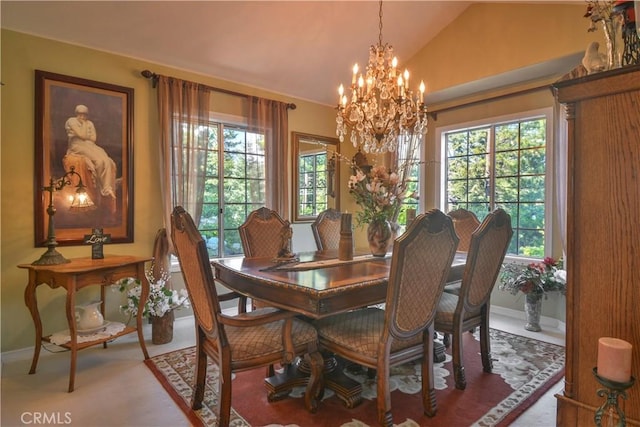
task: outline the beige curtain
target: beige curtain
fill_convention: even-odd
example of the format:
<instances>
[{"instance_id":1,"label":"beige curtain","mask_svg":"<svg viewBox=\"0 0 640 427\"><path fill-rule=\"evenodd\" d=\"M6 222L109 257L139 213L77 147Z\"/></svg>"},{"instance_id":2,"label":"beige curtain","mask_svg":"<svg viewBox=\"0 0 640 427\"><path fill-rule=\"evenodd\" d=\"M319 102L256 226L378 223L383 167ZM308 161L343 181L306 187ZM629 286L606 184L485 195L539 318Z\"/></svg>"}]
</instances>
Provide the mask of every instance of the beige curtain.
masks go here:
<instances>
[{"instance_id":1,"label":"beige curtain","mask_svg":"<svg viewBox=\"0 0 640 427\"><path fill-rule=\"evenodd\" d=\"M288 104L276 101L249 96L248 123L251 131L264 133L266 146L266 206L276 211L284 218L288 218L289 197L288 174Z\"/></svg>"},{"instance_id":2,"label":"beige curtain","mask_svg":"<svg viewBox=\"0 0 640 427\"><path fill-rule=\"evenodd\" d=\"M160 127L160 181L163 204L165 228L170 229L170 217L174 206L183 206L192 216L196 224L199 224L202 212L209 131L208 125L210 93L209 89L196 83L164 76L158 76L158 108ZM168 235L171 252L174 247Z\"/></svg>"}]
</instances>

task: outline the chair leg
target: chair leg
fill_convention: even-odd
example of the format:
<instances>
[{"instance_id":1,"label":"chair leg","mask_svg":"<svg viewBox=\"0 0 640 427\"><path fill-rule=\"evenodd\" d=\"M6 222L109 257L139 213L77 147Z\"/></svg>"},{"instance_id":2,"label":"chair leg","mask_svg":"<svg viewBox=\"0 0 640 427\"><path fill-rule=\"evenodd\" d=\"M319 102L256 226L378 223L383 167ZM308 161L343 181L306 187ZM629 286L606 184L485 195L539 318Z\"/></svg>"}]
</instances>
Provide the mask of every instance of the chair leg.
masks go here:
<instances>
[{"instance_id":1,"label":"chair leg","mask_svg":"<svg viewBox=\"0 0 640 427\"><path fill-rule=\"evenodd\" d=\"M197 410L201 408L204 395L206 378L207 362L207 356L202 346L198 343L196 346L196 363L194 377L195 384L194 385L194 391L192 399L192 409Z\"/></svg>"},{"instance_id":2,"label":"chair leg","mask_svg":"<svg viewBox=\"0 0 640 427\"><path fill-rule=\"evenodd\" d=\"M437 411L437 405L435 393L433 373L434 355L434 340L429 338L433 335L433 325L428 330L428 331L424 345L424 353L422 359L422 394L424 413L429 417L433 417Z\"/></svg>"},{"instance_id":3,"label":"chair leg","mask_svg":"<svg viewBox=\"0 0 640 427\"><path fill-rule=\"evenodd\" d=\"M445 347L445 348L449 348L450 344L450 334L446 333L443 333L443 343Z\"/></svg>"},{"instance_id":4,"label":"chair leg","mask_svg":"<svg viewBox=\"0 0 640 427\"><path fill-rule=\"evenodd\" d=\"M378 360L377 374L378 374L376 383L377 385L377 403L378 421L381 426L386 427L393 427L393 418L391 410L391 404L389 382L390 371L388 363L388 353L385 364L385 360Z\"/></svg>"},{"instance_id":5,"label":"chair leg","mask_svg":"<svg viewBox=\"0 0 640 427\"><path fill-rule=\"evenodd\" d=\"M229 426L230 422L231 401L232 395L232 373L230 367L230 360L228 364L226 369L220 368L219 385L219 396L220 402L218 418L219 420L218 426Z\"/></svg>"},{"instance_id":6,"label":"chair leg","mask_svg":"<svg viewBox=\"0 0 640 427\"><path fill-rule=\"evenodd\" d=\"M492 373L493 365L491 355L488 317L484 317L482 323L480 327L480 336L481 358L482 359L483 371L487 373Z\"/></svg>"},{"instance_id":7,"label":"chair leg","mask_svg":"<svg viewBox=\"0 0 640 427\"><path fill-rule=\"evenodd\" d=\"M456 331L453 335L453 344L452 349L453 365L455 384L456 388L462 390L466 389L466 380L462 358L462 354L463 350L462 345L462 335L460 331Z\"/></svg>"}]
</instances>

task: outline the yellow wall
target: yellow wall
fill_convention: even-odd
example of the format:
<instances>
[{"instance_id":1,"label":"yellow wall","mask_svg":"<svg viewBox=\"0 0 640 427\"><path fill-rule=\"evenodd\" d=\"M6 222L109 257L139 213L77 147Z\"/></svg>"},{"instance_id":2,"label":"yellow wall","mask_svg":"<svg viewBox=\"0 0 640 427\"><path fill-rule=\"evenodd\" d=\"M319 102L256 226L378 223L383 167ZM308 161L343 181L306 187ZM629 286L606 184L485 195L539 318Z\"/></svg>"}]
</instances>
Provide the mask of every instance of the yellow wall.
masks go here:
<instances>
[{"instance_id":1,"label":"yellow wall","mask_svg":"<svg viewBox=\"0 0 640 427\"><path fill-rule=\"evenodd\" d=\"M585 2L576 2L576 5L522 4L504 3L481 3L472 5L412 58L408 63L414 80L423 78L428 86L428 91L437 91L554 59L585 50L589 42L600 40L604 47L602 33L587 33L589 21L583 17L586 10Z\"/></svg>"},{"instance_id":2,"label":"yellow wall","mask_svg":"<svg viewBox=\"0 0 640 427\"><path fill-rule=\"evenodd\" d=\"M236 91L297 104L297 109L289 112L289 130L329 136L335 136L335 112L332 108L258 90L204 76L80 47L4 30L2 34L2 122L1 145L2 155L1 174L1 323L2 351L33 346L34 327L24 303L23 294L27 278L27 271L16 268L17 264L30 263L39 257L46 248L34 248L33 191L44 184L35 182L34 159L34 85L36 69L134 88L133 156L134 160L134 244L109 244L104 247L105 254L131 254L150 255L156 231L163 226L158 178L157 122L156 93L149 80L141 77L140 72L145 69ZM64 291L41 286L38 291L40 309L45 334L65 328L64 305ZM63 246L58 249L66 258L90 256L90 246ZM78 296L78 304L97 298L97 288L84 291ZM114 301L109 318L117 317L118 293L107 293L107 301ZM238 98L226 99L226 113L238 110Z\"/></svg>"},{"instance_id":3,"label":"yellow wall","mask_svg":"<svg viewBox=\"0 0 640 427\"><path fill-rule=\"evenodd\" d=\"M1 43L2 69L1 162L1 322L2 352L33 346L34 329L23 300L26 272L15 267L21 263L29 263L38 258L45 249L33 247L33 190L44 183L34 182L34 69L42 70L134 88L135 92L134 123L134 243L107 245L104 252L116 254L150 254L156 230L162 225L158 179L158 167L155 92L148 81L140 76L140 71L145 69L236 91L296 103L299 108L289 113L289 130L329 136L335 136L335 112L332 108L261 91L209 77L84 48L3 30ZM601 34L588 34L583 5L532 5L508 3L492 4L483 3L472 6L430 43L408 64L414 77L426 79L430 90L438 90L583 51L590 40L601 40ZM64 328L64 292L41 286L38 292L45 333ZM61 247L61 252L68 257L89 256L89 247ZM356 206L342 187L341 205L343 210L356 211ZM353 156L354 150L346 141L340 149L347 158ZM89 292L78 297L79 303L93 299L97 294ZM342 165L341 176L344 184L348 178L347 165ZM432 151L434 142L428 138L427 148Z\"/></svg>"}]
</instances>

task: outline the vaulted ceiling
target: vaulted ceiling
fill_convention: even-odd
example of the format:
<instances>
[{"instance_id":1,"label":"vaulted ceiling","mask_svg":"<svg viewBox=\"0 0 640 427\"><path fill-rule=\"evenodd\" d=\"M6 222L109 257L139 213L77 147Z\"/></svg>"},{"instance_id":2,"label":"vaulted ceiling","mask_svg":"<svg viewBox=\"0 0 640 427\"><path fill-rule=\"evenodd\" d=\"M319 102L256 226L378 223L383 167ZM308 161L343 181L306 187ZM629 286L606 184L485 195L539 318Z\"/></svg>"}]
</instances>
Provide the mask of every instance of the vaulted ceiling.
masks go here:
<instances>
[{"instance_id":1,"label":"vaulted ceiling","mask_svg":"<svg viewBox=\"0 0 640 427\"><path fill-rule=\"evenodd\" d=\"M336 103L338 84L350 82L352 63L366 64L369 46L377 42L379 33L379 3L375 1L75 1L3 1L1 19L4 28L141 59L329 105ZM392 44L401 65L415 54L433 37L467 8L471 1L402 1L386 0L383 5L383 41Z\"/></svg>"}]
</instances>

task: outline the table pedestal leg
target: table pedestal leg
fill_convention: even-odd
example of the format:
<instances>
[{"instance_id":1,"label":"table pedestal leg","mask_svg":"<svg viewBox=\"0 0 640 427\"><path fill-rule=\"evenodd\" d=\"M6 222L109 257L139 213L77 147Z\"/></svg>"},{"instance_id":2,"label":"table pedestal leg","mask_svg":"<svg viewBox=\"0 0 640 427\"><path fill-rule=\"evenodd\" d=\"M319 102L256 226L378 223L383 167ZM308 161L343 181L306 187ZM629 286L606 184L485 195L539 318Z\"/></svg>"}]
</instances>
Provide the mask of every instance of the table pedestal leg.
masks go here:
<instances>
[{"instance_id":1,"label":"table pedestal leg","mask_svg":"<svg viewBox=\"0 0 640 427\"><path fill-rule=\"evenodd\" d=\"M353 408L362 402L362 385L358 382L345 375L343 371L344 366L344 362L338 359L335 355L324 353L324 371L323 371L325 386L335 392L337 397L342 401L347 408ZM268 391L268 400L271 402L287 397L293 387L302 387L306 386L310 374L310 370L303 358L297 358L293 363L285 366L283 371L265 379L265 384ZM434 363L444 362L445 358L445 346L439 342L434 342ZM372 370L368 375L375 376L375 370ZM360 367L354 370L354 372L364 368Z\"/></svg>"},{"instance_id":2,"label":"table pedestal leg","mask_svg":"<svg viewBox=\"0 0 640 427\"><path fill-rule=\"evenodd\" d=\"M333 354L324 354L324 371L323 371L325 386L335 392L339 399L343 401L346 407L352 408L358 405L362 400L361 396L362 388L361 384L353 380L345 375L342 370L342 365ZM310 374L310 370L305 360L301 358L297 358L292 364L286 366L282 373L278 373L271 377L265 379L265 384L268 391L268 400L273 401L281 399L287 396L293 387L306 386Z\"/></svg>"}]
</instances>

